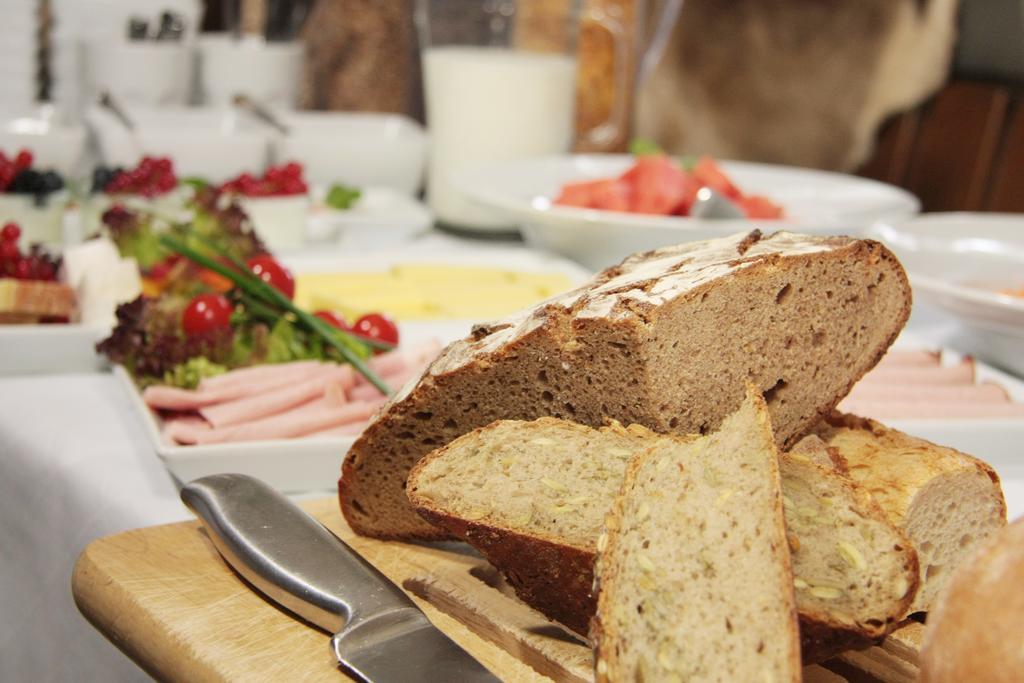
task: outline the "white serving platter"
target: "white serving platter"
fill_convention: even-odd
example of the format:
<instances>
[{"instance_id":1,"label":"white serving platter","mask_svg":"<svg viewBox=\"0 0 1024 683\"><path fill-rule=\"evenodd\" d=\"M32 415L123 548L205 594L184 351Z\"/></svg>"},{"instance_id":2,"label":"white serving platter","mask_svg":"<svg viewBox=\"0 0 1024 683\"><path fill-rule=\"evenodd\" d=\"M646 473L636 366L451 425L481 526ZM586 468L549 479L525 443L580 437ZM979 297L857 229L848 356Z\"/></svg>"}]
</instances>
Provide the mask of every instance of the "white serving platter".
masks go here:
<instances>
[{"instance_id":1,"label":"white serving platter","mask_svg":"<svg viewBox=\"0 0 1024 683\"><path fill-rule=\"evenodd\" d=\"M553 155L477 168L456 177L457 186L477 203L502 211L518 222L528 243L560 253L596 270L617 262L630 253L682 242L723 236L755 228L772 231L784 229L817 234L857 233L879 219L901 219L916 214L921 206L915 197L902 189L872 180L837 173L756 163L722 161L722 168L745 193L763 194L784 207L786 218L779 220L715 220L670 216L659 216L559 206L552 203L564 183L618 176L636 161L633 155Z\"/></svg>"},{"instance_id":2,"label":"white serving platter","mask_svg":"<svg viewBox=\"0 0 1024 683\"><path fill-rule=\"evenodd\" d=\"M915 296L939 308L958 323L968 333L971 350L987 360L1024 376L1024 298L998 293L1003 288L1024 288L1024 216L1008 214L937 213L923 215L904 221L882 221L869 228L868 235L886 243L900 259L909 275Z\"/></svg>"},{"instance_id":3,"label":"white serving platter","mask_svg":"<svg viewBox=\"0 0 1024 683\"><path fill-rule=\"evenodd\" d=\"M158 458L178 481L184 483L209 474L232 472L245 473L262 479L280 490L291 493L331 488L337 480L343 455L353 441L353 437L322 437L225 444L181 446L165 442L161 434L162 424L159 416L145 405L133 380L123 367L115 366L114 373L130 400L133 410L144 425L151 445ZM526 272L562 273L575 285L589 278L589 273L570 261L509 245L492 246L478 245L472 247L447 236L431 234L414 245L395 250L349 254L323 250L315 250L281 255L282 261L295 272L343 272L378 271L398 264L421 263L479 266ZM399 322L401 345L414 345L432 339L447 343L466 336L476 320L443 320L427 322Z\"/></svg>"},{"instance_id":4,"label":"white serving platter","mask_svg":"<svg viewBox=\"0 0 1024 683\"><path fill-rule=\"evenodd\" d=\"M22 325L2 324L0 328L0 376L89 372L95 371L104 366L104 360L94 351L94 345L108 334L110 330L78 324L38 324Z\"/></svg>"}]
</instances>

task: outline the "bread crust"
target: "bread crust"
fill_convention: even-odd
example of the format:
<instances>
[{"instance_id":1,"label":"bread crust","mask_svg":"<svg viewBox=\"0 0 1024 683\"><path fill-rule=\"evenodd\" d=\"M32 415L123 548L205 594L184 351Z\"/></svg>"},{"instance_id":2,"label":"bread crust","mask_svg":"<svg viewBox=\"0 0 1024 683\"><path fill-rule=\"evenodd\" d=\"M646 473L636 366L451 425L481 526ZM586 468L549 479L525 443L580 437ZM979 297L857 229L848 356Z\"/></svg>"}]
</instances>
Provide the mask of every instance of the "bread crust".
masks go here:
<instances>
[{"instance_id":1,"label":"bread crust","mask_svg":"<svg viewBox=\"0 0 1024 683\"><path fill-rule=\"evenodd\" d=\"M467 520L445 512L431 500L419 494L414 486L420 472L436 459L446 457L450 444L431 452L418 462L409 476L408 495L412 505L424 519L444 533L467 542L475 548L496 568L504 574L520 599L549 618L586 637L597 606L597 599L592 589L596 551L594 547L580 547L538 534L530 534L476 520ZM856 501L860 513L893 529L903 549L908 590L904 596L878 624L852 624L842 621L826 612L804 609L799 611L801 654L805 664L822 662L845 650L869 647L896 628L915 596L920 581L917 557L904 533L890 524L885 513L865 490L843 474L841 455L822 444L831 459L840 459L833 470L811 462L807 464L846 490L849 497ZM601 429L641 436L657 436L652 432L638 425L623 426L613 422ZM485 438L488 431L495 429L497 422L474 430L463 438ZM688 437L673 437L682 441Z\"/></svg>"},{"instance_id":2,"label":"bread crust","mask_svg":"<svg viewBox=\"0 0 1024 683\"><path fill-rule=\"evenodd\" d=\"M1024 519L1019 519L985 541L954 573L940 594L929 616L921 652L920 682L925 683L951 683L971 680L999 683L1019 682L1024 671L1024 654L1020 642L1024 597L1020 589L1024 576Z\"/></svg>"},{"instance_id":3,"label":"bread crust","mask_svg":"<svg viewBox=\"0 0 1024 683\"><path fill-rule=\"evenodd\" d=\"M819 396L812 409L780 436L781 446L788 446L834 408L858 379L878 362L909 317L911 298L907 277L893 254L878 242L845 238L814 238L778 233L767 238L753 234L729 238L748 247L729 261L716 263L722 274L703 277L669 295L653 295L666 278L677 277L680 271L644 271L645 259L656 258L667 249L636 255L596 276L588 285L512 319L475 328L471 336L448 347L421 376L387 404L345 455L339 487L341 510L355 532L384 539L438 540L447 536L418 517L404 499L404 485L411 467L425 454L460 435L498 419L533 419L546 415L565 417L598 427L606 416L627 423L636 421L658 431L697 431L697 425L671 426L667 417L645 417L643 402L637 401L636 415L603 410L601 399L581 399L595 404L568 406L546 404L529 398L486 408L462 396L458 386L502 379L494 370L525 358L546 360L553 366L567 364L580 337L598 328L608 337L618 335L638 345L647 340L666 302L681 306L705 296L729 278L754 279L787 270L796 272L806 264L823 258L877 269L897 281L886 285L903 298L896 316L878 323L886 326L882 341L859 357L851 367L844 366L845 383L829 396ZM453 427L434 427L443 437L423 437L419 428L439 422L445 415ZM632 271L643 273L619 288L616 279ZM738 405L742 392L737 384L734 396L716 397ZM699 249L721 244L715 241L693 245ZM699 262L699 255L689 260L676 258L680 263ZM644 372L657 375L656 368L647 367ZM534 383L534 377L522 377L524 383ZM607 388L608 396L617 393L615 387Z\"/></svg>"},{"instance_id":4,"label":"bread crust","mask_svg":"<svg viewBox=\"0 0 1024 683\"><path fill-rule=\"evenodd\" d=\"M827 443L830 449L837 451L838 459L850 473L850 477L869 493L893 526L903 531L913 547L915 511L920 499L932 484L953 476L967 477L959 480L960 484L971 480L987 483L986 501L974 501L975 505L995 503L990 532L1006 524L1006 505L997 473L986 463L970 455L911 436L870 419L834 411L813 429L813 433ZM945 580L946 573L929 581L931 574L927 571L928 553L921 550L920 557L918 593L908 607L908 612L927 611L938 586ZM969 546L944 563L948 565L971 551Z\"/></svg>"},{"instance_id":5,"label":"bread crust","mask_svg":"<svg viewBox=\"0 0 1024 683\"><path fill-rule=\"evenodd\" d=\"M609 641L622 640L612 628L602 620L602 614L611 609L604 605L609 598L602 588L618 580L618 574L603 567L604 558L616 556L620 534L608 532L605 550L597 554L594 570L593 592L597 595L597 608L590 622L589 636L595 651L595 683L608 683L617 680L610 673L620 671L618 647L608 645ZM792 577L790 554L785 543L786 533L784 522L779 464L766 404L760 393L748 383L746 400L753 402L756 410L756 418L761 429L765 431L774 453L766 462L770 478L774 483L772 523L775 538L782 539L781 545L773 547L774 560L779 563L783 576ZM650 449L635 455L627 466L624 479L614 500L605 526L609 530L622 528L625 520L624 507L640 471L653 454ZM792 682L797 683L801 678L801 655L798 619L793 588L791 582L787 588L789 633L779 633L778 637L787 639L790 646L787 655L789 670L793 672Z\"/></svg>"}]
</instances>

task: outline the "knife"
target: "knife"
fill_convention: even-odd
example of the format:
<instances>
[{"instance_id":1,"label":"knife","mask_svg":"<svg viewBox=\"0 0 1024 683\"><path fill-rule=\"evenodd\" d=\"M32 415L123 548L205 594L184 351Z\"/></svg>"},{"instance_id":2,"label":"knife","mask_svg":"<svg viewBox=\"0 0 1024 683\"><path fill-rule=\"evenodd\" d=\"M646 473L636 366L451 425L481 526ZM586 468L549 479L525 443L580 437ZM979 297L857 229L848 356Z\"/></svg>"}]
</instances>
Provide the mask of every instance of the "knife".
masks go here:
<instances>
[{"instance_id":1,"label":"knife","mask_svg":"<svg viewBox=\"0 0 1024 683\"><path fill-rule=\"evenodd\" d=\"M196 480L182 488L181 499L202 520L220 554L241 576L277 604L333 634L330 644L341 666L355 678L368 683L462 681L470 683L491 683L500 680L438 629L402 591L352 549L282 495L258 479L238 474L219 474Z\"/></svg>"}]
</instances>

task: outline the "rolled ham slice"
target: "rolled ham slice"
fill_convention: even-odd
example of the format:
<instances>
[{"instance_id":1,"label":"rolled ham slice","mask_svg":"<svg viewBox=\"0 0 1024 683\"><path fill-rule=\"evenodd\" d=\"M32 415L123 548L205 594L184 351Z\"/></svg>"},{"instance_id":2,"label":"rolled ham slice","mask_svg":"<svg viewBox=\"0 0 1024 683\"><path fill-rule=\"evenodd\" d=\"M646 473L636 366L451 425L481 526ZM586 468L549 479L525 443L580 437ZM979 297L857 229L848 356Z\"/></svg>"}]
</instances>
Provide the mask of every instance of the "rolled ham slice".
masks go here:
<instances>
[{"instance_id":1,"label":"rolled ham slice","mask_svg":"<svg viewBox=\"0 0 1024 683\"><path fill-rule=\"evenodd\" d=\"M919 384L926 385L949 384L973 384L975 375L975 369L973 361L966 361L957 365L936 367L926 366L917 367L909 366L886 366L880 365L863 377L858 384L881 382L883 383L909 385Z\"/></svg>"},{"instance_id":2,"label":"rolled ham slice","mask_svg":"<svg viewBox=\"0 0 1024 683\"><path fill-rule=\"evenodd\" d=\"M343 437L356 436L362 433L368 424L368 420L347 424L306 435L310 437Z\"/></svg>"},{"instance_id":3,"label":"rolled ham slice","mask_svg":"<svg viewBox=\"0 0 1024 683\"><path fill-rule=\"evenodd\" d=\"M323 396L330 385L343 386L344 369L351 370L348 366L324 367L318 376L281 387L266 393L262 392L239 399L201 408L198 413L214 427L218 428L248 422L284 411ZM339 392L335 391L333 395L336 400ZM345 396L342 390L339 395Z\"/></svg>"},{"instance_id":4,"label":"rolled ham slice","mask_svg":"<svg viewBox=\"0 0 1024 683\"><path fill-rule=\"evenodd\" d=\"M211 444L228 442L294 438L355 422L367 420L384 401L383 399L372 402L353 402L340 407L329 405L322 399L318 399L281 413L249 422L221 428L215 428L197 438L197 444Z\"/></svg>"},{"instance_id":5,"label":"rolled ham slice","mask_svg":"<svg viewBox=\"0 0 1024 683\"><path fill-rule=\"evenodd\" d=\"M986 403L1005 403L1011 401L1004 387L991 383L971 384L907 385L877 382L857 384L845 400L858 402L883 401L963 402Z\"/></svg>"},{"instance_id":6,"label":"rolled ham slice","mask_svg":"<svg viewBox=\"0 0 1024 683\"><path fill-rule=\"evenodd\" d=\"M422 371L422 367L408 367L400 372L395 374L382 376L382 379L392 391L397 391L414 376L418 376ZM349 397L353 400L370 400L384 396L376 386L368 383L363 384L359 384L349 391Z\"/></svg>"},{"instance_id":7,"label":"rolled ham slice","mask_svg":"<svg viewBox=\"0 0 1024 683\"><path fill-rule=\"evenodd\" d=\"M169 419L165 421L162 432L164 439L172 443L191 445L197 443L200 435L211 431L210 425L204 420L197 416L183 416Z\"/></svg>"},{"instance_id":8,"label":"rolled ham slice","mask_svg":"<svg viewBox=\"0 0 1024 683\"><path fill-rule=\"evenodd\" d=\"M860 416L867 417L881 421L897 419L936 419L981 418L1024 417L1024 404L1008 403L939 402L913 401L879 401L872 400L858 401L847 399L839 405L840 410Z\"/></svg>"},{"instance_id":9,"label":"rolled ham slice","mask_svg":"<svg viewBox=\"0 0 1024 683\"><path fill-rule=\"evenodd\" d=\"M436 340L429 340L409 349L395 350L370 358L367 363L374 372L383 377L396 375L420 369L436 357L441 349L441 344ZM360 377L356 379L359 384L366 383L365 378Z\"/></svg>"},{"instance_id":10,"label":"rolled ham slice","mask_svg":"<svg viewBox=\"0 0 1024 683\"><path fill-rule=\"evenodd\" d=\"M891 350L880 361L878 366L891 367L919 367L923 366L932 367L939 366L941 362L941 352L932 350Z\"/></svg>"},{"instance_id":11,"label":"rolled ham slice","mask_svg":"<svg viewBox=\"0 0 1024 683\"><path fill-rule=\"evenodd\" d=\"M296 370L324 365L321 361L313 360L285 363L260 365L232 370L221 375L204 379L199 383L199 390L213 389L219 387L256 382L278 376L290 374Z\"/></svg>"},{"instance_id":12,"label":"rolled ham slice","mask_svg":"<svg viewBox=\"0 0 1024 683\"><path fill-rule=\"evenodd\" d=\"M274 374L259 376L248 375L249 379L244 382L235 382L192 390L160 385L148 386L143 392L143 400L149 407L160 410L190 411L259 394L265 394L308 379L320 376L325 372L340 368L346 385L354 385L353 369L349 366L302 362L296 363L281 364ZM226 377L234 373L246 372L251 368L241 368L217 377Z\"/></svg>"}]
</instances>

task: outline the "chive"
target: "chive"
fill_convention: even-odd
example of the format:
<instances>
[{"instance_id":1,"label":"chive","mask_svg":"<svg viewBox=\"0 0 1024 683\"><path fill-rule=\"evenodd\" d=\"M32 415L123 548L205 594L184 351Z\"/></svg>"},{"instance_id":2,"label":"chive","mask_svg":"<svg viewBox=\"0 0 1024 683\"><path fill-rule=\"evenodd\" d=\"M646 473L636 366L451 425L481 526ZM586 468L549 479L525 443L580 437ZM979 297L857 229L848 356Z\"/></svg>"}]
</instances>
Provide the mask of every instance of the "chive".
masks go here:
<instances>
[{"instance_id":1,"label":"chive","mask_svg":"<svg viewBox=\"0 0 1024 683\"><path fill-rule=\"evenodd\" d=\"M209 244L207 246L233 263L238 270L232 269L194 250L170 235L164 234L159 238L162 245L199 265L223 276L231 281L244 293L265 304L276 305L292 313L307 327L340 353L342 357L385 395L389 395L393 392L380 377L344 344L335 336L340 333L362 344L373 347L368 341L337 329L320 319L299 308L281 292L248 271L247 267L238 260Z\"/></svg>"}]
</instances>

